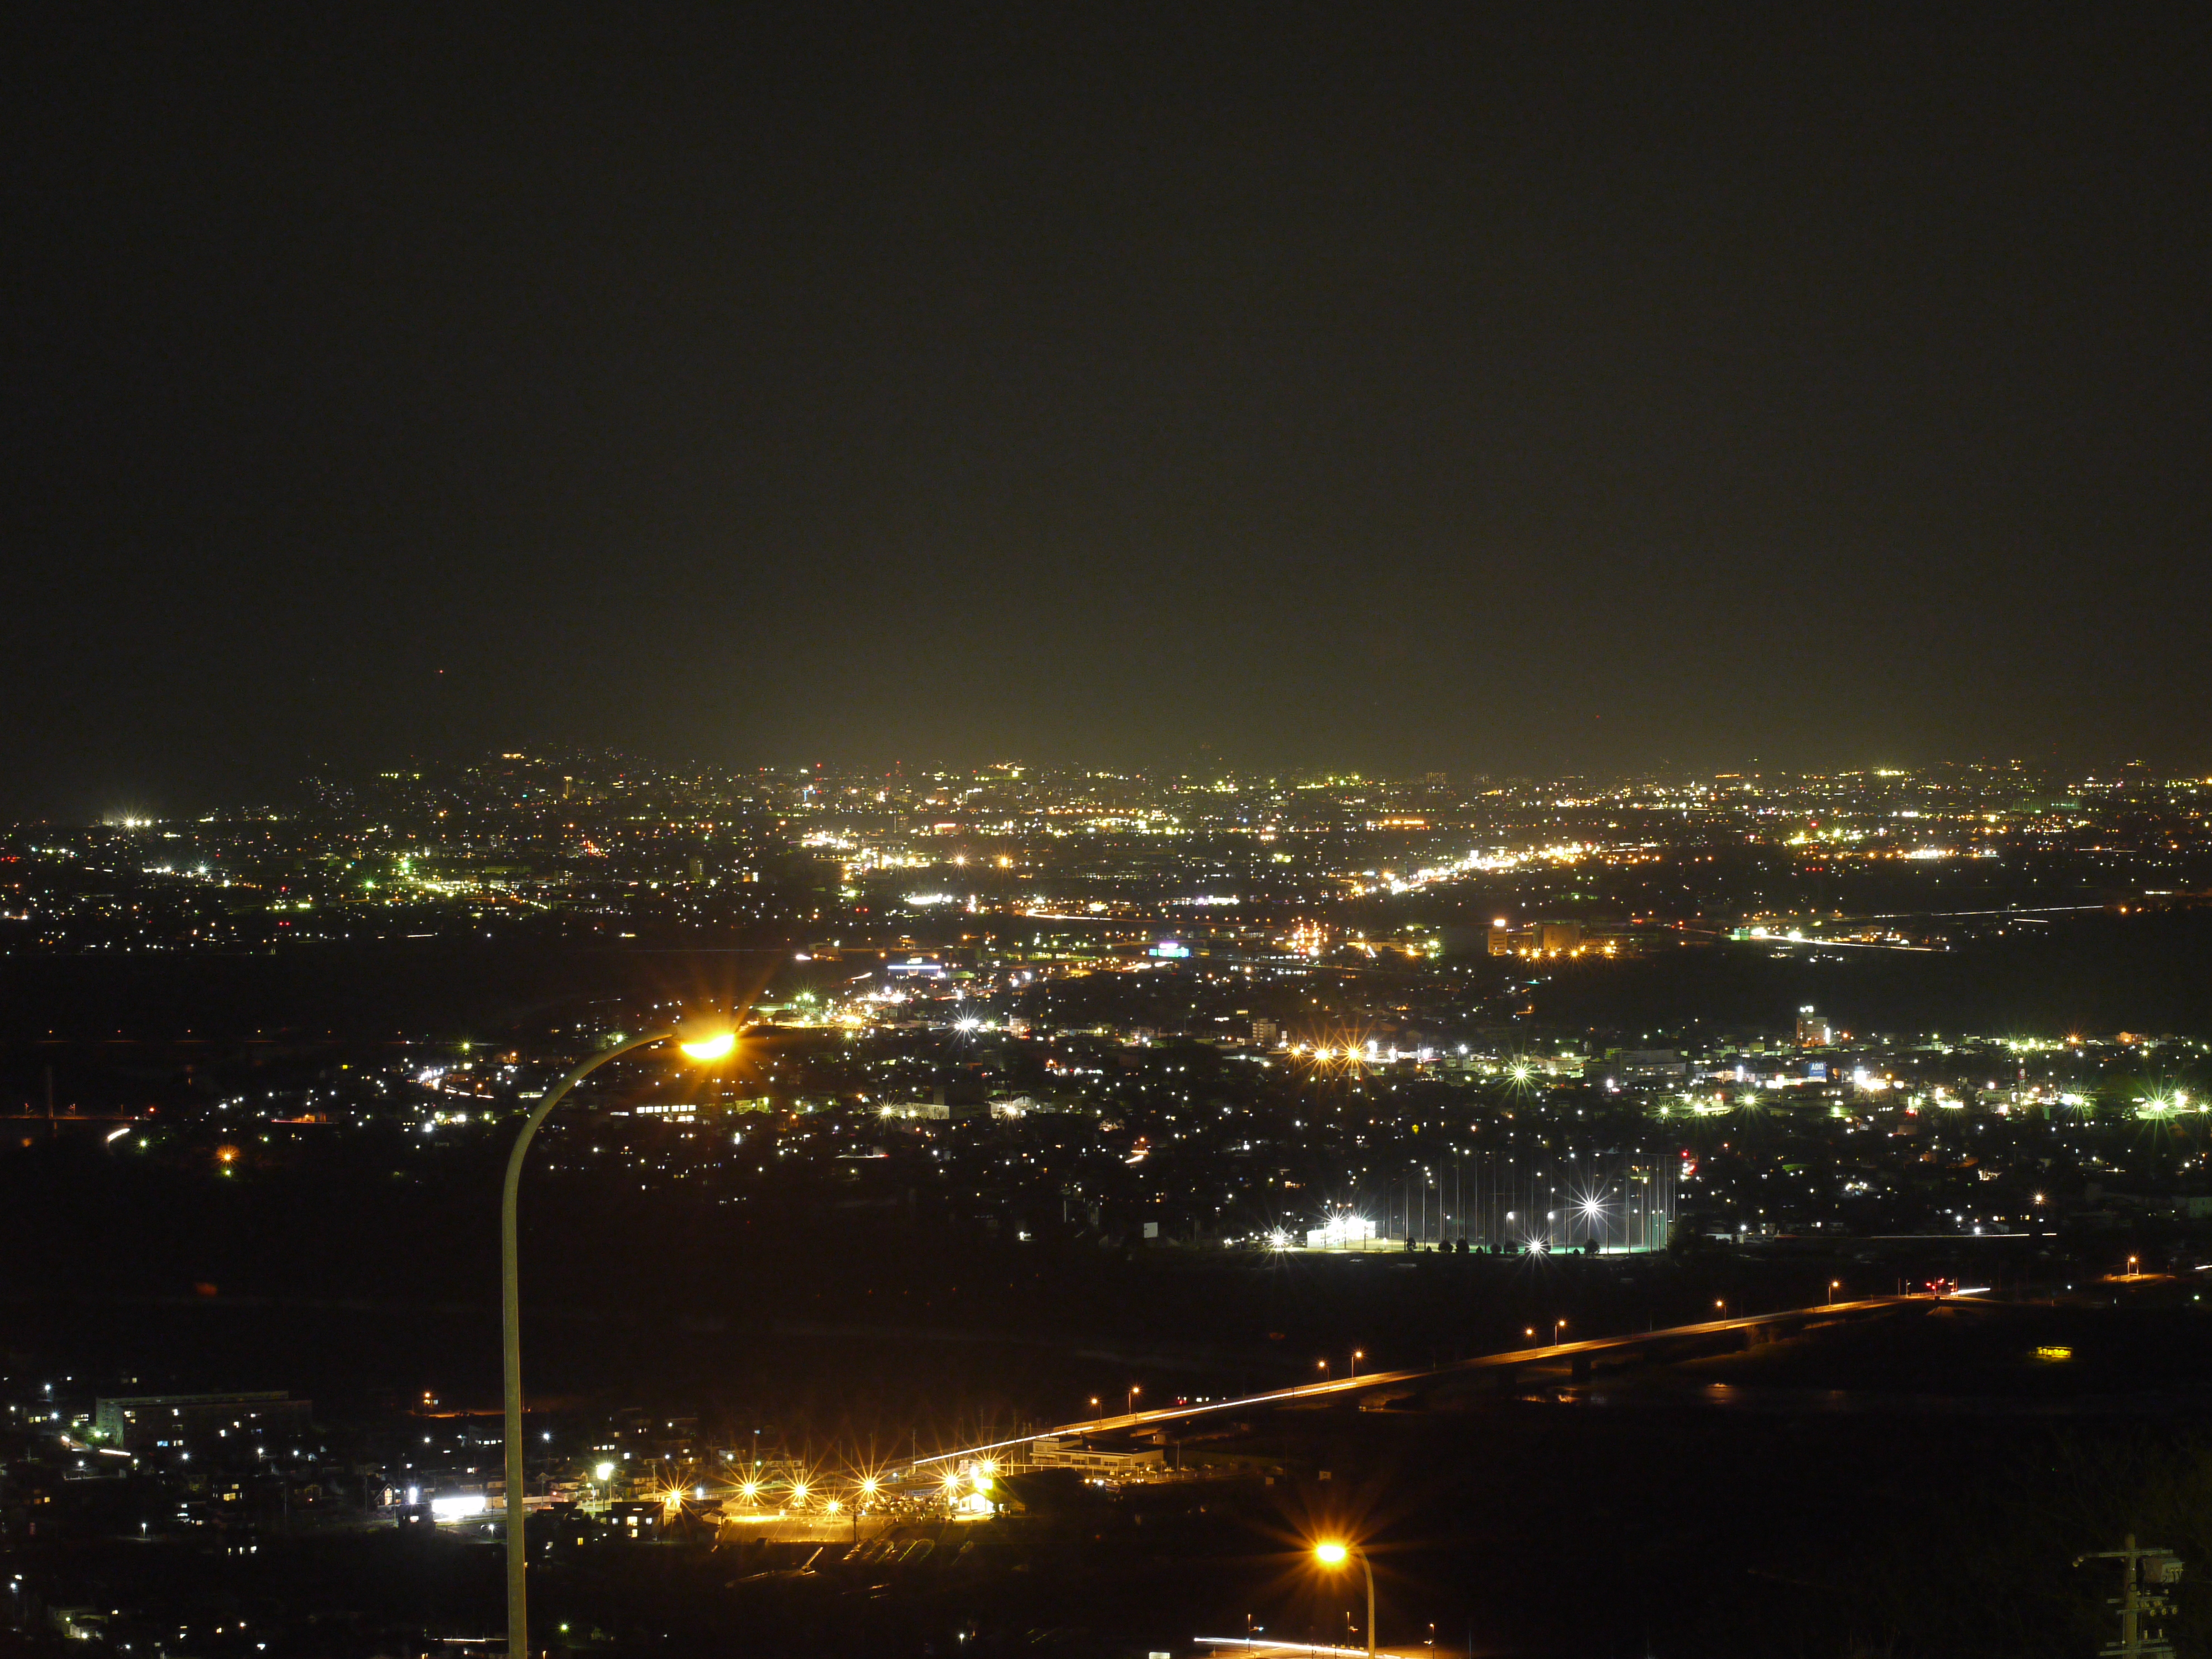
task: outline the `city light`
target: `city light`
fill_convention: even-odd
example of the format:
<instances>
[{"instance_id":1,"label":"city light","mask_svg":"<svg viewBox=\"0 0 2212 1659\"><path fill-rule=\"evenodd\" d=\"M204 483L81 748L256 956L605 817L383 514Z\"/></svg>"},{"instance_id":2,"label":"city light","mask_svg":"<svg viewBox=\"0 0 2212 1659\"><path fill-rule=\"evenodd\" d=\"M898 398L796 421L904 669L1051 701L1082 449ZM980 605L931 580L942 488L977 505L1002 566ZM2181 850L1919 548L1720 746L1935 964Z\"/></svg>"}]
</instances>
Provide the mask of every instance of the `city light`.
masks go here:
<instances>
[{"instance_id":1,"label":"city light","mask_svg":"<svg viewBox=\"0 0 2212 1659\"><path fill-rule=\"evenodd\" d=\"M1936 1136L1973 1135L1978 1203L1955 1198L1936 1223L1965 1237L2059 1225L2088 1202L2008 1125L2081 1136L2115 1182L2136 1158L2188 1156L2166 1132L2205 1106L2204 1043L2130 1032L1852 1036L1808 1005L1769 1034L1655 1031L1642 1049L1476 1024L1492 1011L1457 979L1468 949L1515 957L1516 996L1540 997L1548 961L1631 943L1649 916L1601 921L1604 883L1648 884L1653 862L1695 885L1705 841L1669 842L1653 814L1716 811L1747 847L1794 847L1846 878L1850 859L1882 860L1881 882L1917 878L1901 853L1929 843L1935 814L1911 808L1917 830L1886 830L1887 782L1790 784L1831 804L1774 816L1784 786L1744 787L1740 809L1705 786L1530 790L1509 809L1493 790L1414 813L1363 802L1375 844L1302 842L1284 804L1374 793L1374 779L1269 787L1207 782L1202 805L1172 782L1118 781L1152 801L1109 811L1065 799L1083 786L994 776L993 792L1031 792L986 833L1024 842L1018 854L951 848L977 782L937 775L909 792L810 773L761 848L715 855L724 868L799 846L833 855L848 884L744 1005L764 1033L757 1058L726 1016L680 1017L676 999L629 998L538 1042L400 1044L383 1064L351 1063L282 1099L258 1085L104 1121L111 1145L184 1146L223 1176L280 1178L307 1137L326 1143L389 1121L431 1157L481 1144L558 1096L553 1079L664 1039L689 1064L756 1058L741 1090L712 1080L681 1098L629 1098L629 1085L533 1156L653 1194L679 1212L692 1193L776 1179L825 1157L864 1192L893 1169L956 1205L1025 1204L1008 1243L1030 1243L1038 1223L1117 1237L1103 1179L1174 1182L1144 1196L1164 1237L1248 1249L1474 1251L1546 1270L1553 1255L1665 1250L1680 1227L1747 1243L1839 1219L1878 1225ZM286 927L335 929L386 907L526 906L588 915L585 884L603 879L688 903L716 878L669 871L665 840L696 833L603 781L605 813L564 804L582 866L465 879L456 848L501 823L513 802L452 807L454 847L385 854L340 907L298 881L263 898ZM1249 835L1285 881L1348 895L1455 884L1491 927L1453 945L1428 921L1393 925L1306 896L1284 918L1247 915L1251 893L1176 861L1176 838ZM1788 888L1743 896L1725 931L1668 939L1667 949L1939 949L1942 919L1791 911ZM871 1475L760 1479L757 1459L730 1510L853 1510L891 1497ZM1392 1021L1333 994L1331 976L1383 965L1424 1000L1419 1022ZM1000 1031L1036 1054L1037 1074L948 1096L931 1066L988 1067L981 1042ZM801 1029L831 1039L844 1075L835 1092L809 1089L769 1033ZM223 860L177 827L147 878L191 884ZM1033 1001L1078 986L1098 1007L1093 1024L1040 1036ZM952 870L1027 871L1062 888L996 891ZM962 1516L997 1472L971 1462L945 1492ZM1413 833L1468 842L1410 862L1390 838ZM2160 1132L2092 1149L2086 1137L2139 1117ZM1027 943L1006 951L979 920L1020 915ZM965 936L918 937L917 922L957 906ZM1512 909L1492 910L1482 884L1504 875L1524 886ZM1939 837L1947 847L2006 810L1987 801ZM1086 837L1138 836L1154 849L1123 856ZM1310 1359L1294 1389L1312 1392L1333 1364ZM667 1481L640 1479L638 1492L671 1509ZM1196 1015L1234 987L1235 1016ZM89 860L51 854L72 881ZM628 1464L603 1466L605 1497Z\"/></svg>"}]
</instances>

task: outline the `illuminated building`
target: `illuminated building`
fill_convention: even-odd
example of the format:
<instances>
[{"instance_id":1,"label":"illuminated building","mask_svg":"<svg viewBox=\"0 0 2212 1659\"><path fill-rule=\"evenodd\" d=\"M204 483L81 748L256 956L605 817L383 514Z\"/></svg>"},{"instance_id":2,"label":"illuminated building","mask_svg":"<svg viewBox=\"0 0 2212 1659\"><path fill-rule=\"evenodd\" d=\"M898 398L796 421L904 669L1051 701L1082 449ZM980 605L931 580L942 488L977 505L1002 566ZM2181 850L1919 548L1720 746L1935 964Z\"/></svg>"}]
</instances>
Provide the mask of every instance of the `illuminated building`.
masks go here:
<instances>
[{"instance_id":1,"label":"illuminated building","mask_svg":"<svg viewBox=\"0 0 2212 1659\"><path fill-rule=\"evenodd\" d=\"M159 1447L194 1449L210 1449L234 1437L242 1453L272 1431L295 1434L307 1428L312 1416L312 1402L278 1391L100 1398L95 1406L95 1427L103 1442L128 1450Z\"/></svg>"}]
</instances>

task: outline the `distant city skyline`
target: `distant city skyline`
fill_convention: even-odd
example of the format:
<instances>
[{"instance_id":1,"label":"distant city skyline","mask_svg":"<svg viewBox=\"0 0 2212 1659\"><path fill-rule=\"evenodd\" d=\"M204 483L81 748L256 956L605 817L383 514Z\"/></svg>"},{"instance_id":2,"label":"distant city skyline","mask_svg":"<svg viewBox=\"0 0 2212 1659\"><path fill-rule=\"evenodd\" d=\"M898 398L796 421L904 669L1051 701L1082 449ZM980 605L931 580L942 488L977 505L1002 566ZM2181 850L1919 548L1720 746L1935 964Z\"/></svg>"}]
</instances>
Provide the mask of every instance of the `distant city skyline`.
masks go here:
<instances>
[{"instance_id":1,"label":"distant city skyline","mask_svg":"<svg viewBox=\"0 0 2212 1659\"><path fill-rule=\"evenodd\" d=\"M934 777L981 777L1012 768L1028 776L1118 776L1154 783L1231 781L1244 784L1357 777L1389 784L1439 782L1455 787L1589 782L1610 787L1648 781L1694 782L1730 778L1806 779L1931 775L1950 771L2019 774L2040 784L2081 781L2176 783L2212 782L2212 763L2198 769L2136 757L1946 757L1914 763L1788 764L1756 758L1703 766L1668 763L1545 769L1539 768L1240 764L1207 753L1189 761L1146 766L1085 759L1039 763L1006 756L982 762L858 761L848 757L723 762L691 756L663 757L623 748L545 744L522 750L491 750L469 754L385 756L347 765L312 766L220 790L212 779L162 787L151 784L109 789L95 799L56 800L0 822L111 824L298 802L319 778L362 779L394 770L465 771L503 756L516 761L595 758L662 773L696 772L740 780L750 776L798 778L816 773L836 778L920 781Z\"/></svg>"}]
</instances>

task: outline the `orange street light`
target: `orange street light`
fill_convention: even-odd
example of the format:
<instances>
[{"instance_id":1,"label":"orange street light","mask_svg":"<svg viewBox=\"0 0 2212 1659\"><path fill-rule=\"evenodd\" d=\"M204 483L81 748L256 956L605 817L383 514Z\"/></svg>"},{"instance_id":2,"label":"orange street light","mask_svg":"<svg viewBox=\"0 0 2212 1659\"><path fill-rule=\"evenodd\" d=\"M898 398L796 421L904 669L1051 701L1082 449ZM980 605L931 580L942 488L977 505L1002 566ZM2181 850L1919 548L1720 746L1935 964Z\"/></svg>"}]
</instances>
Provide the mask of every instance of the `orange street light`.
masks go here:
<instances>
[{"instance_id":1,"label":"orange street light","mask_svg":"<svg viewBox=\"0 0 2212 1659\"><path fill-rule=\"evenodd\" d=\"M683 1054L696 1063L709 1064L726 1059L735 1050L738 1039L736 1030L726 1027L722 1029L698 1028L696 1035L684 1035L679 1031L678 1046Z\"/></svg>"},{"instance_id":2,"label":"orange street light","mask_svg":"<svg viewBox=\"0 0 2212 1659\"><path fill-rule=\"evenodd\" d=\"M859 1482L851 1507L853 1520L852 1540L857 1546L861 1520L870 1504L879 1495L880 1484L877 1477L872 1474L863 1476Z\"/></svg>"},{"instance_id":3,"label":"orange street light","mask_svg":"<svg viewBox=\"0 0 2212 1659\"><path fill-rule=\"evenodd\" d=\"M737 1048L737 1033L732 1021L710 1016L687 1018L673 1026L625 1041L596 1054L569 1072L527 1115L514 1142L506 1168L501 1204L502 1352L504 1384L507 1646L510 1659L530 1659L527 1632L522 1384L520 1373L518 1218L520 1183L526 1152L544 1118L586 1076L618 1056L672 1041L688 1059L706 1065L725 1059Z\"/></svg>"},{"instance_id":4,"label":"orange street light","mask_svg":"<svg viewBox=\"0 0 2212 1659\"><path fill-rule=\"evenodd\" d=\"M1375 1588L1371 1566L1364 1552L1358 1547L1337 1541L1325 1541L1316 1545L1314 1551L1315 1559L1322 1567L1332 1571L1343 1565L1350 1559L1358 1559L1364 1574L1367 1599L1366 1650L1371 1659L1376 1653L1375 1606Z\"/></svg>"}]
</instances>

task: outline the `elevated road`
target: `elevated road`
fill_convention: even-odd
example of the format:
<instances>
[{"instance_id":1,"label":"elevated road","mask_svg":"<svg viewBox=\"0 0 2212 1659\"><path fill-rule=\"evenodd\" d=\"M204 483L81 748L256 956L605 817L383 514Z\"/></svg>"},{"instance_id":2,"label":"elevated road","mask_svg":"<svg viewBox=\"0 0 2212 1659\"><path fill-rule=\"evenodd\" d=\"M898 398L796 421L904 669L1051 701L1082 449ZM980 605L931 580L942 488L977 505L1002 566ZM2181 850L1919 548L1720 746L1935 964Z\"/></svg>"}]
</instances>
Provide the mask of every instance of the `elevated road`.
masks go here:
<instances>
[{"instance_id":1,"label":"elevated road","mask_svg":"<svg viewBox=\"0 0 2212 1659\"><path fill-rule=\"evenodd\" d=\"M1303 1407L1381 1391L1418 1395L1442 1382L1474 1375L1564 1365L1574 1380L1586 1380L1598 1361L1632 1363L1723 1352L1798 1334L1810 1327L1887 1316L1904 1308L1929 1306L1929 1297L1913 1297L1863 1299L1704 1322L1688 1325L1512 1350L1422 1369L1377 1372L1321 1381L1243 1397L1149 1409L1075 1422L1036 1434L939 1453L916 1460L915 1468L983 1455L1042 1441L1130 1433L1226 1413Z\"/></svg>"}]
</instances>

